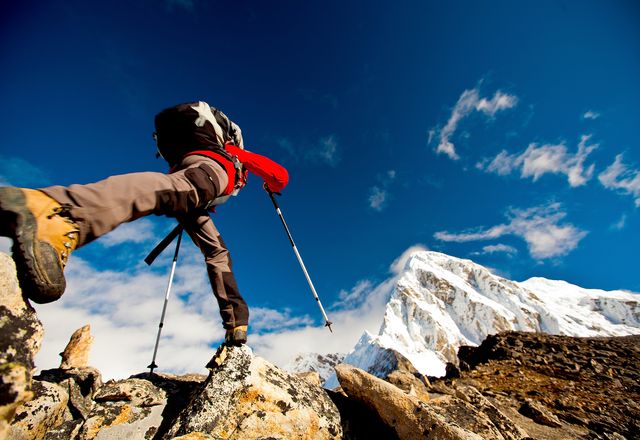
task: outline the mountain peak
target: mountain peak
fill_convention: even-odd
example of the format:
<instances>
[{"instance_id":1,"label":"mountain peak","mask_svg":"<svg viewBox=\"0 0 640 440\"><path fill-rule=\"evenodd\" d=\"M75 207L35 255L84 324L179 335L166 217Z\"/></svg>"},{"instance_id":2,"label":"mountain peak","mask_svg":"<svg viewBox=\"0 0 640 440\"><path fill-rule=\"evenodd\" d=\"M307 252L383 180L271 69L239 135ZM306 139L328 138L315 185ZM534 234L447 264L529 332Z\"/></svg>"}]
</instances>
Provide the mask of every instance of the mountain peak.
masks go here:
<instances>
[{"instance_id":1,"label":"mountain peak","mask_svg":"<svg viewBox=\"0 0 640 440\"><path fill-rule=\"evenodd\" d=\"M495 275L487 268L469 260L431 251L417 251L407 257L385 311L379 333L375 335L365 332L352 351L347 354L344 361L381 377L391 370L389 351L397 352L410 361L418 372L427 376L444 376L446 363L457 363L457 351L460 346L477 346L489 335L510 331L540 332L572 336L619 336L640 333L640 296L634 293L581 288L567 282L535 278L520 283ZM336 385L335 376L326 382L327 388Z\"/></svg>"}]
</instances>

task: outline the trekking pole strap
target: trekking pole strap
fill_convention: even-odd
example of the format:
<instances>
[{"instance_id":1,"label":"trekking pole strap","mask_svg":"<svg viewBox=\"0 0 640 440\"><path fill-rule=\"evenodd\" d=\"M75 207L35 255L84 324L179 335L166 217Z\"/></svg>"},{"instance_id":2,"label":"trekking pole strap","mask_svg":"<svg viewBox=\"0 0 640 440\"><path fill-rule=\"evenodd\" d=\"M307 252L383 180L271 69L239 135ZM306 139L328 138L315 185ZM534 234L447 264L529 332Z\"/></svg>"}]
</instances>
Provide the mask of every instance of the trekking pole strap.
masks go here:
<instances>
[{"instance_id":1,"label":"trekking pole strap","mask_svg":"<svg viewBox=\"0 0 640 440\"><path fill-rule=\"evenodd\" d=\"M182 224L179 224L152 250L144 260L147 265L151 265L155 260L178 235L182 232L183 228Z\"/></svg>"}]
</instances>

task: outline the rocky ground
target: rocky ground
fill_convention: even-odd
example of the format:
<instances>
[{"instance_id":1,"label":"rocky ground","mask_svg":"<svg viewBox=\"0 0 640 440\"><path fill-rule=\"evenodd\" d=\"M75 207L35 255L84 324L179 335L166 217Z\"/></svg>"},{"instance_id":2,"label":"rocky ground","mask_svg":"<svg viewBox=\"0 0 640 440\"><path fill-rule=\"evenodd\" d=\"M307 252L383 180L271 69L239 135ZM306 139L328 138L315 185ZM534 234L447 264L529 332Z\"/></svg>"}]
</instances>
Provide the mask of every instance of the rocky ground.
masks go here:
<instances>
[{"instance_id":1,"label":"rocky ground","mask_svg":"<svg viewBox=\"0 0 640 440\"><path fill-rule=\"evenodd\" d=\"M609 338L575 338L516 332L504 333L488 337L480 347L462 347L459 353L459 366L448 365L446 378L422 377L404 357L393 352L395 369L384 380L345 363L335 366L340 388L332 391L321 388L318 373L293 375L254 355L249 347L226 347L218 351L211 362L209 376L194 375L140 374L125 380L103 382L100 372L88 364L91 338L89 326L78 329L63 352L61 366L32 377L34 358L42 342L43 330L34 309L22 298L11 259L0 253L0 440L48 440L275 439L417 439L460 440L633 439L640 438L640 336Z\"/></svg>"},{"instance_id":2,"label":"rocky ground","mask_svg":"<svg viewBox=\"0 0 640 440\"><path fill-rule=\"evenodd\" d=\"M522 421L521 414L539 422L528 426L529 434L538 438L640 438L640 336L591 338L575 338L528 333L512 332L488 337L479 348L463 348L459 353L461 372L451 368L450 378L440 382L447 386L465 384L473 386L505 412Z\"/></svg>"}]
</instances>

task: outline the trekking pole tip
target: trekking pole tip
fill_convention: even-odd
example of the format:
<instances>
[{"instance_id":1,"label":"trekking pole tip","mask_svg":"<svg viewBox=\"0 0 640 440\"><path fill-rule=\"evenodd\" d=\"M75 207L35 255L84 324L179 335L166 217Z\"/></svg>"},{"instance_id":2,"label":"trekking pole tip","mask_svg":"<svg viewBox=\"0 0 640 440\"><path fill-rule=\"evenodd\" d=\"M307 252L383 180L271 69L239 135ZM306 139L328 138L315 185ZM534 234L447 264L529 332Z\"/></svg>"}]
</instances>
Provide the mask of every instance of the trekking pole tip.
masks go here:
<instances>
[{"instance_id":1,"label":"trekking pole tip","mask_svg":"<svg viewBox=\"0 0 640 440\"><path fill-rule=\"evenodd\" d=\"M330 332L333 333L331 326L333 323L327 320L325 323L325 326L329 328Z\"/></svg>"}]
</instances>

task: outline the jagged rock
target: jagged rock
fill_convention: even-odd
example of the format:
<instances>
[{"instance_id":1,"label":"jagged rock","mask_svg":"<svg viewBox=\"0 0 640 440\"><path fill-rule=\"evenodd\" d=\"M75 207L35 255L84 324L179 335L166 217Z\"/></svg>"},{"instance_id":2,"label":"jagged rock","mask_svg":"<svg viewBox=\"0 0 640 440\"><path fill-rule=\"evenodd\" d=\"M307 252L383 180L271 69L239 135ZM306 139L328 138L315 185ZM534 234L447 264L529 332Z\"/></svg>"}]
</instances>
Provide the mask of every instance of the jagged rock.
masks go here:
<instances>
[{"instance_id":1,"label":"jagged rock","mask_svg":"<svg viewBox=\"0 0 640 440\"><path fill-rule=\"evenodd\" d=\"M20 406L17 410L9 430L8 437L9 440L39 440L43 439L48 430L55 428L64 422L68 399L69 397L65 390L59 385L47 382L34 381L33 386L34 398Z\"/></svg>"},{"instance_id":2,"label":"jagged rock","mask_svg":"<svg viewBox=\"0 0 640 440\"><path fill-rule=\"evenodd\" d=\"M407 440L419 438L446 440L451 439L474 439L481 440L480 436L449 423L442 417L430 409L426 404L415 397L408 395L395 386L357 368L346 364L341 364L336 367L337 377L343 389L350 398L357 400L374 409L385 423L392 428L401 440Z\"/></svg>"},{"instance_id":3,"label":"jagged rock","mask_svg":"<svg viewBox=\"0 0 640 440\"><path fill-rule=\"evenodd\" d=\"M139 407L149 407L163 404L166 400L166 394L163 390L158 388L150 382L146 380L134 378L120 381L111 381L106 383L98 392L94 397L95 402L116 401L128 401L133 405Z\"/></svg>"},{"instance_id":4,"label":"jagged rock","mask_svg":"<svg viewBox=\"0 0 640 440\"><path fill-rule=\"evenodd\" d=\"M420 379L407 371L396 370L389 374L385 380L399 388L409 395L414 396L421 400L426 402L430 400L429 392L426 384Z\"/></svg>"},{"instance_id":5,"label":"jagged rock","mask_svg":"<svg viewBox=\"0 0 640 440\"><path fill-rule=\"evenodd\" d=\"M541 404L530 400L526 400L522 405L519 410L520 413L530 418L536 422L543 425L554 427L561 427L562 425L559 419L554 415L546 408Z\"/></svg>"},{"instance_id":6,"label":"jagged rock","mask_svg":"<svg viewBox=\"0 0 640 440\"><path fill-rule=\"evenodd\" d=\"M6 437L9 424L19 406L34 397L31 391L31 379L34 366L34 359L40 348L43 337L43 327L30 303L23 296L18 283L14 261L7 255L0 252L0 405L0 440Z\"/></svg>"},{"instance_id":7,"label":"jagged rock","mask_svg":"<svg viewBox=\"0 0 640 440\"><path fill-rule=\"evenodd\" d=\"M298 373L294 373L294 375L304 380L312 385L318 386L321 387L322 385L322 381L320 376L318 372L312 371L308 372Z\"/></svg>"},{"instance_id":8,"label":"jagged rock","mask_svg":"<svg viewBox=\"0 0 640 440\"><path fill-rule=\"evenodd\" d=\"M198 435L229 439L263 438L282 439L298 438L315 439L330 439L341 438L342 432L338 410L324 390L290 374L253 355L249 346L223 347L217 355L218 362L213 362L210 375L184 411L180 415L165 438L174 438L191 434L196 439Z\"/></svg>"},{"instance_id":9,"label":"jagged rock","mask_svg":"<svg viewBox=\"0 0 640 440\"><path fill-rule=\"evenodd\" d=\"M73 333L68 344L61 354L62 360L60 366L61 369L77 368L89 367L89 356L93 338L90 333L90 325L85 325Z\"/></svg>"},{"instance_id":10,"label":"jagged rock","mask_svg":"<svg viewBox=\"0 0 640 440\"><path fill-rule=\"evenodd\" d=\"M33 378L37 380L56 383L63 387L69 395L69 408L74 416L78 416L83 420L87 419L94 404L93 398L97 391L102 385L101 373L96 368L90 367L82 368L58 369L43 370L40 374Z\"/></svg>"},{"instance_id":11,"label":"jagged rock","mask_svg":"<svg viewBox=\"0 0 640 440\"><path fill-rule=\"evenodd\" d=\"M108 401L95 405L79 434L79 438L83 440L97 440L142 439L151 438L157 431L162 422L162 416L164 405L159 405L151 407L137 407L128 402L119 401L115 402Z\"/></svg>"}]
</instances>

